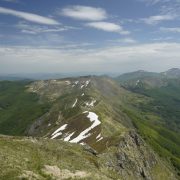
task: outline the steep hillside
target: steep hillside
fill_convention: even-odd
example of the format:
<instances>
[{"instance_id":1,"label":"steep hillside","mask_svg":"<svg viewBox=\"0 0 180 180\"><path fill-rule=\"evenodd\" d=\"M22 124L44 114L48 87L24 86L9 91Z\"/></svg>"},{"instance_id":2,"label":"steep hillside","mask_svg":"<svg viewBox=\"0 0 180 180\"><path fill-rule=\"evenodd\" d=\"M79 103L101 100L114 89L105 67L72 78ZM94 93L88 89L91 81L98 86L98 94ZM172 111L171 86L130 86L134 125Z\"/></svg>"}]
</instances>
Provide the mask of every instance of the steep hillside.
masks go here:
<instances>
[{"instance_id":1,"label":"steep hillside","mask_svg":"<svg viewBox=\"0 0 180 180\"><path fill-rule=\"evenodd\" d=\"M30 128L27 132L27 134L33 136L48 137L52 139L62 139L66 141L77 143L86 144L90 145L94 149L99 152L103 151L107 146L111 145L116 138L121 134L125 133L131 126L131 122L123 120L124 116L122 112L118 107L120 104L124 103L124 95L127 95L126 99L130 98L134 98L123 89L119 88L113 81L107 78L87 77L83 77L78 79L69 79L59 80L41 81L33 83L29 86L29 91L38 93L41 99L47 99L53 103L51 110L46 114L39 118ZM118 97L120 101L114 101Z\"/></svg>"},{"instance_id":2,"label":"steep hillside","mask_svg":"<svg viewBox=\"0 0 180 180\"><path fill-rule=\"evenodd\" d=\"M149 72L141 70L133 72L123 74L117 77L118 80L123 82L124 80L124 82L130 80L134 80L144 78L155 77L159 77L160 75L159 73Z\"/></svg>"},{"instance_id":3,"label":"steep hillside","mask_svg":"<svg viewBox=\"0 0 180 180\"><path fill-rule=\"evenodd\" d=\"M180 69L178 68L171 68L173 69L169 69L168 71L161 73L164 75L170 78L179 78L180 76Z\"/></svg>"},{"instance_id":4,"label":"steep hillside","mask_svg":"<svg viewBox=\"0 0 180 180\"><path fill-rule=\"evenodd\" d=\"M89 148L72 143L64 142L60 140L55 140L40 138L37 139L33 138L22 138L16 137L0 136L0 147L1 145L0 154L0 179L4 180L11 179L15 180L21 179L46 180L50 179L54 180L55 179L59 180L72 179L100 180L102 179L106 180L137 179L141 180L142 179L173 180L177 179L172 168L168 164L167 162L161 160L144 142L135 132L131 131L124 136L122 138L114 147L109 148L104 152L95 156Z\"/></svg>"},{"instance_id":5,"label":"steep hillside","mask_svg":"<svg viewBox=\"0 0 180 180\"><path fill-rule=\"evenodd\" d=\"M137 109L141 110L141 113L133 112L130 113L131 118L135 120L134 121L136 126L139 130L142 136L144 136L147 140L153 147L161 156L168 157L177 169L180 170L180 140L179 142L180 136L180 110L179 112L180 106L180 82L178 77L178 73L180 70L176 69L171 69L165 73L161 73L156 77L142 77L138 79L131 78L126 81L122 81L118 78L116 79L120 84L120 85L133 92L147 96L152 99L147 103L143 103L138 105Z\"/></svg>"},{"instance_id":6,"label":"steep hillside","mask_svg":"<svg viewBox=\"0 0 180 180\"><path fill-rule=\"evenodd\" d=\"M82 179L92 179L92 173L95 179L168 179L177 179L176 174L168 159L160 158L151 148L151 142L146 143L146 137L142 132L138 125L142 123L144 116L149 114L140 109L141 105L150 103L152 99L142 95L133 93L121 87L113 80L107 77L85 76L87 77L70 78L55 80L36 81L23 84L19 91L19 85L12 94L12 98L15 98L11 105L1 109L1 113L9 116L4 123L11 124L11 126L21 128L20 132L13 131L8 126L4 126L0 133L5 134L33 136L33 138L12 137L2 136L0 139L1 146L0 157L3 158L1 169L2 178L6 179L13 176L19 178L19 177L28 179L30 175L35 179L59 179L65 179L69 178ZM7 97L1 102L7 102L9 95L5 96L15 84L11 84L7 87L2 83L2 89L7 88L4 92L3 97ZM32 98L26 100L23 95L28 96L36 97L33 106L25 106L30 104ZM24 113L29 115L25 122L18 117L24 117ZM136 131L135 126L139 132L145 139L141 138ZM37 107L45 109L38 114L39 111ZM151 119L153 119L154 112L151 113ZM24 110L17 112L16 108ZM16 97L19 103L16 103Z\"/></svg>"},{"instance_id":7,"label":"steep hillside","mask_svg":"<svg viewBox=\"0 0 180 180\"><path fill-rule=\"evenodd\" d=\"M19 81L15 82L4 81L0 82L0 132L1 134L12 135L24 135L25 132L28 126L31 125L34 120L48 111L49 107L49 103L47 102L40 103L38 95L34 93L28 93L27 90L26 85L30 83L27 81Z\"/></svg>"}]
</instances>

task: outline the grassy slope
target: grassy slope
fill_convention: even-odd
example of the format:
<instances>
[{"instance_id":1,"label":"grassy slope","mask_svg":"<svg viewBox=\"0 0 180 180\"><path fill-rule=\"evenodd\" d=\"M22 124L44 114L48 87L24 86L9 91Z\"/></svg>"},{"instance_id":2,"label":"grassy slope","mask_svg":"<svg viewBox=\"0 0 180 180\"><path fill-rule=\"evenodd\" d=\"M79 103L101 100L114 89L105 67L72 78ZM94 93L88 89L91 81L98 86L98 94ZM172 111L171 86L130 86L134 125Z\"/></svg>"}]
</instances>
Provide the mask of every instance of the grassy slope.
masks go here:
<instances>
[{"instance_id":1,"label":"grassy slope","mask_svg":"<svg viewBox=\"0 0 180 180\"><path fill-rule=\"evenodd\" d=\"M117 147L110 148L104 153L97 156L92 155L89 151L85 150L82 146L76 144L72 144L58 140L28 138L16 137L0 136L0 160L0 179L3 180L13 179L14 180L22 179L45 180L63 179L90 180L116 180L127 179L131 180L134 179L133 172L131 168L121 170L124 171L124 174L118 173L119 166L115 166L118 164L116 157L118 156L119 151ZM171 179L174 180L174 176L172 176L172 171L168 167L166 163L161 165L162 161L158 161L156 165L151 171L153 178L157 180L161 180L162 179L167 180ZM87 175L86 177L62 178L63 173L68 176L69 173L75 173L78 171ZM129 152L129 158L133 160L131 149L127 148L128 149L122 147L120 151L124 149L124 151ZM55 170L55 172L49 171L44 167L49 166ZM133 152L134 156L137 153L143 153L140 151L136 151L136 147L134 147ZM134 166L133 162L129 161L127 165L130 164ZM108 167L107 163L108 164L113 166ZM148 150L142 152L150 152ZM130 174L126 174L127 170ZM145 148L145 145L140 148Z\"/></svg>"},{"instance_id":2,"label":"grassy slope","mask_svg":"<svg viewBox=\"0 0 180 180\"><path fill-rule=\"evenodd\" d=\"M117 80L128 89L139 94L142 94L152 99L148 102L143 102L138 105L134 105L138 108L133 111L129 110L126 112L133 121L136 127L140 133L153 148L158 152L160 156L162 156L171 161L176 168L179 174L180 172L180 112L180 83L178 79L169 79L161 77L154 79L154 75L149 78L144 76L139 79L144 83L136 83L138 79L131 76L126 82L126 78L123 82L119 77ZM159 86L157 83L159 80ZM122 79L125 77L121 77Z\"/></svg>"},{"instance_id":3,"label":"grassy slope","mask_svg":"<svg viewBox=\"0 0 180 180\"><path fill-rule=\"evenodd\" d=\"M3 180L11 179L13 177L14 180L19 179L18 177L23 176L28 176L27 172L32 172L30 173L34 175L32 179L39 179L35 177L37 177L41 180L45 179L54 180L53 175L48 175L43 170L46 165L51 166L55 166L61 170L68 174L67 170L73 173L78 170L85 173L90 174L85 178L74 178L77 179L82 179L91 180L93 175L93 179L100 179L98 180L105 179L105 180L112 179L117 179L118 175L114 172L112 173L106 169L100 168L100 165L98 161L98 158L87 151L83 150L82 146L76 145L77 144L72 144L57 140L39 139L32 139L13 137L8 137L0 136L0 148L1 146L0 155L0 179ZM58 175L57 179L60 178L61 180L61 175ZM27 177L23 179L30 179Z\"/></svg>"},{"instance_id":4,"label":"grassy slope","mask_svg":"<svg viewBox=\"0 0 180 180\"><path fill-rule=\"evenodd\" d=\"M116 135L119 136L122 132L127 130L123 127L129 127L130 123L128 116L133 120L134 123L141 133L154 148L158 152L164 156L172 157L171 160L177 161L173 164L178 168L178 161L175 155L168 149L162 144L158 145L161 141L164 142L164 139L159 140L159 134L161 131L163 137L168 136L169 140L168 142L172 142L172 141L176 135L175 133L173 137L171 131L168 135L166 129L159 131L157 129L153 130L159 133L158 134L152 133L150 127L148 130L148 126L152 123L143 124L143 117L139 118L139 114L141 114L141 111L136 111L138 119L128 111L124 112L128 115L126 118L122 112L124 103L126 102L141 103L146 100L141 96L137 95L133 95L129 92L122 89L119 90L118 86L112 81L108 80L110 84L107 84L101 80L99 83L98 81L96 87L98 90L97 95L103 95L104 100L99 103L95 109L95 110L103 121L103 134L112 136L112 138L116 139ZM3 86L1 85L2 96L0 96L2 104L1 105L2 109L0 111L6 118L6 124L2 117L2 120L0 115L0 123L0 127L1 133L8 134L19 135L23 134L27 126L35 119L42 115L47 109L47 105L42 105L38 103L38 97L34 94L29 93L25 92L25 82L19 82L14 84L9 82L4 82ZM62 96L59 100L67 102L73 103L76 96L76 92L75 94ZM72 112L66 111L62 111L65 117L67 118L74 115L79 112L78 106ZM8 99L10 103L13 98L13 103L8 106L3 106L8 103ZM177 147L176 148L175 153L179 153ZM92 95L92 90L87 94ZM18 110L23 107L23 112ZM43 148L47 149L46 146L42 144ZM107 118L112 116L113 113L113 118L111 119ZM167 151L169 152L167 154L163 153ZM21 143L16 147L20 146L21 148ZM23 144L23 151L25 144ZM117 112L117 117L115 116ZM19 119L21 121L16 121ZM4 126L1 126L3 124L4 122ZM17 124L17 122L21 122ZM70 165L69 163L67 167ZM156 126L152 127L155 128ZM16 94L16 96L13 95ZM113 102L119 102L118 103ZM153 138L150 137L153 136ZM17 141L14 142L17 143ZM10 144L7 145L10 146Z\"/></svg>"},{"instance_id":5,"label":"grassy slope","mask_svg":"<svg viewBox=\"0 0 180 180\"><path fill-rule=\"evenodd\" d=\"M159 125L155 125L148 121L145 121L135 113L129 112L130 111L126 112L132 119L135 125L139 132L144 138L154 149L160 156L165 158L169 161L170 160L177 170L178 174L180 170L180 147L178 135Z\"/></svg>"},{"instance_id":6,"label":"grassy slope","mask_svg":"<svg viewBox=\"0 0 180 180\"><path fill-rule=\"evenodd\" d=\"M26 88L25 86L29 83L24 81L13 82L3 81L4 82L0 82L0 132L1 134L14 135L22 135L24 134L26 129L32 122L43 114L48 110L48 104L41 104L37 101L39 100L37 95L33 93L30 93L26 92Z\"/></svg>"},{"instance_id":7,"label":"grassy slope","mask_svg":"<svg viewBox=\"0 0 180 180\"><path fill-rule=\"evenodd\" d=\"M180 85L170 82L168 86L159 88L157 88L146 90L143 91L144 94L153 98L155 100L148 105L144 107L144 109L145 111L150 110L154 112L160 116L162 116L166 123L168 129L169 128L177 132L180 131L180 89Z\"/></svg>"},{"instance_id":8,"label":"grassy slope","mask_svg":"<svg viewBox=\"0 0 180 180\"><path fill-rule=\"evenodd\" d=\"M179 136L180 138L180 134L179 132L175 132L170 129L168 129L166 124L163 119L149 109L144 112L137 110L127 110L126 108L125 112L132 120L135 126L138 130L140 134L153 148L160 156L172 162L172 163L179 174L180 168L180 141ZM144 104L145 108L146 104Z\"/></svg>"}]
</instances>

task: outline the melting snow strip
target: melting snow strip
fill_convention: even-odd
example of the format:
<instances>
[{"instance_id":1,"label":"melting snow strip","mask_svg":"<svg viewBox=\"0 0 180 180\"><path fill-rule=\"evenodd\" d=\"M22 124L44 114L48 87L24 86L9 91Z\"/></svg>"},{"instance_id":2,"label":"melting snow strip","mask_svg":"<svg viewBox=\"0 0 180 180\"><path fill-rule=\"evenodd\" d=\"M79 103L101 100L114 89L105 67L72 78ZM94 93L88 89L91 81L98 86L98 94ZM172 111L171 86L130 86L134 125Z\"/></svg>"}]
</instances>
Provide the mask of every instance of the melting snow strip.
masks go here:
<instances>
[{"instance_id":1,"label":"melting snow strip","mask_svg":"<svg viewBox=\"0 0 180 180\"><path fill-rule=\"evenodd\" d=\"M95 138L98 139L101 137L101 133Z\"/></svg>"},{"instance_id":2,"label":"melting snow strip","mask_svg":"<svg viewBox=\"0 0 180 180\"><path fill-rule=\"evenodd\" d=\"M86 80L85 86L87 87L90 82L90 80L88 80L87 82Z\"/></svg>"},{"instance_id":3,"label":"melting snow strip","mask_svg":"<svg viewBox=\"0 0 180 180\"><path fill-rule=\"evenodd\" d=\"M89 102L86 102L86 106L88 106L91 107L89 106L93 107L94 105L95 102L96 104L96 100L92 100L89 104Z\"/></svg>"},{"instance_id":4,"label":"melting snow strip","mask_svg":"<svg viewBox=\"0 0 180 180\"><path fill-rule=\"evenodd\" d=\"M69 85L72 83L69 81L65 81L66 84Z\"/></svg>"},{"instance_id":5,"label":"melting snow strip","mask_svg":"<svg viewBox=\"0 0 180 180\"><path fill-rule=\"evenodd\" d=\"M83 142L79 143L84 146L85 145L87 144Z\"/></svg>"},{"instance_id":6,"label":"melting snow strip","mask_svg":"<svg viewBox=\"0 0 180 180\"><path fill-rule=\"evenodd\" d=\"M50 138L53 139L63 134L60 132L58 133L57 133L52 137Z\"/></svg>"},{"instance_id":7,"label":"melting snow strip","mask_svg":"<svg viewBox=\"0 0 180 180\"><path fill-rule=\"evenodd\" d=\"M65 138L64 137L64 141L68 142L75 132L72 133L68 136Z\"/></svg>"},{"instance_id":8,"label":"melting snow strip","mask_svg":"<svg viewBox=\"0 0 180 180\"><path fill-rule=\"evenodd\" d=\"M60 131L61 131L65 130L68 124L64 124L64 125L57 129L52 135L53 136Z\"/></svg>"},{"instance_id":9,"label":"melting snow strip","mask_svg":"<svg viewBox=\"0 0 180 180\"><path fill-rule=\"evenodd\" d=\"M103 138L102 136L101 138L97 140L97 142L101 141Z\"/></svg>"},{"instance_id":10,"label":"melting snow strip","mask_svg":"<svg viewBox=\"0 0 180 180\"><path fill-rule=\"evenodd\" d=\"M77 98L72 106L72 108L76 106L78 100Z\"/></svg>"},{"instance_id":11,"label":"melting snow strip","mask_svg":"<svg viewBox=\"0 0 180 180\"><path fill-rule=\"evenodd\" d=\"M81 88L82 89L85 85L81 85L80 89Z\"/></svg>"},{"instance_id":12,"label":"melting snow strip","mask_svg":"<svg viewBox=\"0 0 180 180\"><path fill-rule=\"evenodd\" d=\"M89 131L93 129L97 126L101 124L101 123L98 118L98 117L95 113L91 112L84 111L86 112L83 113L88 113L87 117L88 117L91 122L93 122L93 124L88 128L79 134L77 137L70 141L72 143L77 143L86 138L90 136Z\"/></svg>"},{"instance_id":13,"label":"melting snow strip","mask_svg":"<svg viewBox=\"0 0 180 180\"><path fill-rule=\"evenodd\" d=\"M140 80L137 80L136 82L136 86L139 84Z\"/></svg>"}]
</instances>

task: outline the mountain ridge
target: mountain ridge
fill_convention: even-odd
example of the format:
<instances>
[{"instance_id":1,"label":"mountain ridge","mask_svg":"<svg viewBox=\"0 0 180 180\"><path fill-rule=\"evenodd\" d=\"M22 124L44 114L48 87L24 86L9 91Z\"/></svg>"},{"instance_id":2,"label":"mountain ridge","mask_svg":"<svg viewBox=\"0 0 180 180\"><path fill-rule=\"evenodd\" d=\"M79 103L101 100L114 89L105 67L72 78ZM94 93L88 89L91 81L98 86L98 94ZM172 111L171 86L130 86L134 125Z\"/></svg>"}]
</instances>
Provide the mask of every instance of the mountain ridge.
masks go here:
<instances>
[{"instance_id":1,"label":"mountain ridge","mask_svg":"<svg viewBox=\"0 0 180 180\"><path fill-rule=\"evenodd\" d=\"M91 156L85 161L91 168L85 173L93 173L94 167L97 173L95 177L101 179L104 172L104 178L115 179L132 179L135 177L138 179L177 179L175 171L170 161L163 157L159 157L157 151L152 144L155 136L151 142L148 136L143 132L149 125L143 124L150 122L145 119L148 118L159 124L162 120L162 117L158 116L153 111L143 112L141 106L152 102L152 98L132 92L120 85L116 81L111 78L103 76L99 77L95 76L86 76L82 77L36 81L17 84L17 82L5 83L1 82L0 90L5 94L0 99L0 103L5 104L11 102L8 106L4 106L0 112L5 118L6 112L13 115L9 117L3 123L21 125L20 117L16 118L17 114L12 111L15 105L18 108L22 107L21 102L31 103L23 98L26 96L31 100L36 97L33 101L36 105L44 105L45 111L42 111L33 116L33 120L30 121L24 126L23 131L15 135L28 136L33 137L32 141L37 143L33 144L31 141L27 140L28 148L24 148L26 143L18 143L18 137L13 138L18 147L27 151L29 147L34 146L39 150L38 159L45 152L40 149L38 144L48 150L50 154L54 152L59 156L57 151L52 149L51 146L58 148L55 144L64 144L63 147L68 150L63 154L69 157L70 162L74 157L74 152L78 158L82 150L76 150L76 147L81 148ZM31 167L25 162L27 169L21 168L25 170L29 170L37 175L46 179L43 172L45 167L47 172L47 165L54 166L57 171L61 171L64 168L69 170L73 177L71 170L75 172L78 170L74 163L63 167L57 160L52 162L45 158L39 166L40 172L34 165ZM0 152L5 153L6 147L10 147L11 138L4 137L0 141L4 147ZM7 93L13 94L18 91L21 96L14 96L14 101L17 97L20 103L13 102L8 97ZM12 171L6 171L1 169L3 176L11 176ZM27 172L24 175L23 171L18 170L16 176L29 176ZM84 172L82 168L83 164L77 160L79 164L80 170ZM33 107L28 105L25 114ZM15 163L14 157L10 156L11 163ZM12 127L8 133L12 136ZM158 118L161 119L156 122L154 120ZM29 160L31 162L31 158L26 154ZM72 152L68 154L70 147ZM88 175L85 179L91 179ZM22 142L24 138L19 137ZM51 145L48 145L45 141L49 142ZM30 117L34 114L28 114ZM0 126L2 120L0 117ZM60 160L66 164L63 159ZM23 113L19 110L19 114ZM56 179L57 177L51 174ZM171 158L175 158L173 155Z\"/></svg>"}]
</instances>

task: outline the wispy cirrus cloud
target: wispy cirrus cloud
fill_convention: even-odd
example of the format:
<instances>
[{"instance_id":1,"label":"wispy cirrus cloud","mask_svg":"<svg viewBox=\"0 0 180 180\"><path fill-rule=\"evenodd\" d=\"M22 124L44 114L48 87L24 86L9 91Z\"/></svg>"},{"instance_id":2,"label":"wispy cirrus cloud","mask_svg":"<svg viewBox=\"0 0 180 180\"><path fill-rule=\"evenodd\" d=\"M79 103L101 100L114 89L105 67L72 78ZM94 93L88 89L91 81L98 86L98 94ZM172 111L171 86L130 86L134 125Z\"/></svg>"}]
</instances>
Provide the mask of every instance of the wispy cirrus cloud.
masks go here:
<instances>
[{"instance_id":1,"label":"wispy cirrus cloud","mask_svg":"<svg viewBox=\"0 0 180 180\"><path fill-rule=\"evenodd\" d=\"M22 19L36 23L48 25L58 25L59 23L55 20L51 18L46 17L31 13L20 11L15 10L7 8L1 7L0 8L0 14L11 15Z\"/></svg>"},{"instance_id":2,"label":"wispy cirrus cloud","mask_svg":"<svg viewBox=\"0 0 180 180\"><path fill-rule=\"evenodd\" d=\"M86 26L101 30L108 32L114 32L119 33L123 35L131 34L130 33L129 31L125 31L122 26L119 25L114 23L106 22L102 22L102 21L100 22L92 22L84 24L86 25Z\"/></svg>"},{"instance_id":3,"label":"wispy cirrus cloud","mask_svg":"<svg viewBox=\"0 0 180 180\"><path fill-rule=\"evenodd\" d=\"M174 38L170 36L166 36L168 37L159 37L151 39L154 41L161 42L166 42L174 40Z\"/></svg>"},{"instance_id":4,"label":"wispy cirrus cloud","mask_svg":"<svg viewBox=\"0 0 180 180\"><path fill-rule=\"evenodd\" d=\"M107 16L107 12L103 9L102 8L98 8L87 6L83 6L77 5L75 6L70 6L63 9L61 10L63 11L58 12L58 14L66 16L74 19L83 20L94 21L98 21L106 19L108 15Z\"/></svg>"},{"instance_id":5,"label":"wispy cirrus cloud","mask_svg":"<svg viewBox=\"0 0 180 180\"><path fill-rule=\"evenodd\" d=\"M178 16L174 14L161 14L159 15L151 16L147 18L142 18L141 20L145 23L151 25L155 25L163 21L175 20L174 19Z\"/></svg>"},{"instance_id":6,"label":"wispy cirrus cloud","mask_svg":"<svg viewBox=\"0 0 180 180\"><path fill-rule=\"evenodd\" d=\"M161 31L169 33L169 32L174 33L180 33L180 27L160 27L160 29Z\"/></svg>"},{"instance_id":7,"label":"wispy cirrus cloud","mask_svg":"<svg viewBox=\"0 0 180 180\"><path fill-rule=\"evenodd\" d=\"M146 3L148 5L155 5L161 3L162 4L167 3L173 0L138 0L138 1Z\"/></svg>"},{"instance_id":8,"label":"wispy cirrus cloud","mask_svg":"<svg viewBox=\"0 0 180 180\"><path fill-rule=\"evenodd\" d=\"M137 40L134 39L129 37L130 38L124 38L111 41L114 42L126 44L133 44L137 43Z\"/></svg>"},{"instance_id":9,"label":"wispy cirrus cloud","mask_svg":"<svg viewBox=\"0 0 180 180\"><path fill-rule=\"evenodd\" d=\"M20 1L16 0L0 0L1 1L12 3L18 3Z\"/></svg>"},{"instance_id":10,"label":"wispy cirrus cloud","mask_svg":"<svg viewBox=\"0 0 180 180\"><path fill-rule=\"evenodd\" d=\"M61 24L57 26L49 27L50 26L36 25L28 24L24 22L19 22L15 27L18 29L20 29L22 33L31 34L47 33L56 33L65 31L73 29L80 29L78 28L69 26L65 26Z\"/></svg>"}]
</instances>

